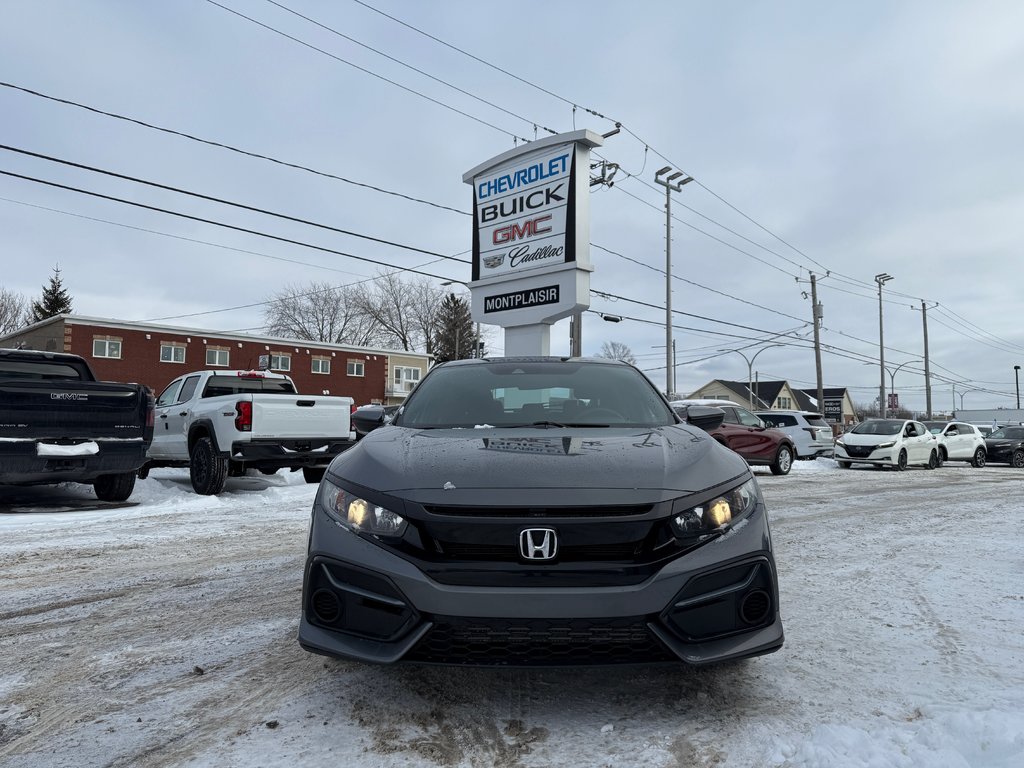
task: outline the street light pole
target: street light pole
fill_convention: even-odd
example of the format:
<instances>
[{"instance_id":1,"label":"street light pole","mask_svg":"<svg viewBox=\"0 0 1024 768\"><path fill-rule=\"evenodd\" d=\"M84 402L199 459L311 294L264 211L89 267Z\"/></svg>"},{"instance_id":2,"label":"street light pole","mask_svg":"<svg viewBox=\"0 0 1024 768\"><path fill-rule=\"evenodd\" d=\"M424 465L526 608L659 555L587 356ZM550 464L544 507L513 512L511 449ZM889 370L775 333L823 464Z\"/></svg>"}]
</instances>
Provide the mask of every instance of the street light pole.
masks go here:
<instances>
[{"instance_id":1,"label":"street light pole","mask_svg":"<svg viewBox=\"0 0 1024 768\"><path fill-rule=\"evenodd\" d=\"M681 186L694 180L682 171L674 170L672 166L666 166L656 172L654 182L665 187L666 191L666 307L666 394L671 397L675 392L674 369L672 357L673 346L672 329L671 286L672 279L671 260L671 191L681 191ZM664 174L670 174L663 179Z\"/></svg>"},{"instance_id":2,"label":"street light pole","mask_svg":"<svg viewBox=\"0 0 1024 768\"><path fill-rule=\"evenodd\" d=\"M1015 374L1016 390L1016 407L1019 411L1020 407L1020 398L1019 375L1020 365L1014 365Z\"/></svg>"},{"instance_id":3,"label":"street light pole","mask_svg":"<svg viewBox=\"0 0 1024 768\"><path fill-rule=\"evenodd\" d=\"M769 348L785 346L784 344L770 344L758 350L752 357L748 358L744 353L737 349L717 350L721 352L734 352L741 355L748 365L748 401L749 409L753 411L754 407L753 398L754 400L753 383L753 364L759 354Z\"/></svg>"},{"instance_id":4,"label":"street light pole","mask_svg":"<svg viewBox=\"0 0 1024 768\"><path fill-rule=\"evenodd\" d=\"M885 388L884 381L885 377L884 352L883 315L882 290L883 285L894 278L890 275L886 273L880 273L875 276L875 281L878 285L879 307L879 337L880 375L879 404L880 414L883 419L887 416L887 410L885 396Z\"/></svg>"}]
</instances>

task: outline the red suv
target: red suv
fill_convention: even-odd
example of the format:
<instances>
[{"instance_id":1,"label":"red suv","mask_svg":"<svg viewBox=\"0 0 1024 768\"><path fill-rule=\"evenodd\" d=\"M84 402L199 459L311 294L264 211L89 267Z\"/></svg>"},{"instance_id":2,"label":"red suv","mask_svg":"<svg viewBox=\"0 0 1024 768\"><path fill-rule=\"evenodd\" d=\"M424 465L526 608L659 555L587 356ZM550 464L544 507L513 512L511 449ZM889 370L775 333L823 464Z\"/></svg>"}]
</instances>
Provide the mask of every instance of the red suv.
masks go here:
<instances>
[{"instance_id":1,"label":"red suv","mask_svg":"<svg viewBox=\"0 0 1024 768\"><path fill-rule=\"evenodd\" d=\"M794 445L789 436L779 430L768 428L762 420L747 409L728 401L702 399L675 400L670 403L678 413L685 416L685 409L691 405L713 406L724 411L725 415L722 425L709 431L713 437L743 457L749 465L769 466L774 475L784 475L789 473L795 453Z\"/></svg>"}]
</instances>

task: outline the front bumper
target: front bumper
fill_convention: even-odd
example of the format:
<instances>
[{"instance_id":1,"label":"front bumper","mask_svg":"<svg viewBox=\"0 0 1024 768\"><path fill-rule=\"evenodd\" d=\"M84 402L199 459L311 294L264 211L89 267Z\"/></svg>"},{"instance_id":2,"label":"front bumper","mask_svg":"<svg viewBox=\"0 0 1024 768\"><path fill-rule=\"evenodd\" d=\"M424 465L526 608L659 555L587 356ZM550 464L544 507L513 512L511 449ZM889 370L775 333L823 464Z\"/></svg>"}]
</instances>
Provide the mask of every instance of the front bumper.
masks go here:
<instances>
[{"instance_id":1,"label":"front bumper","mask_svg":"<svg viewBox=\"0 0 1024 768\"><path fill-rule=\"evenodd\" d=\"M303 612L297 637L302 647L312 652L378 663L409 662L441 664L524 666L682 662L697 665L770 653L781 648L784 638L778 603L777 579L764 506L759 504L753 513L726 534L671 561L642 583L618 586L544 587L542 578L525 580L521 586L483 587L439 583L425 575L414 563L346 530L315 507L303 591Z\"/></svg>"},{"instance_id":2,"label":"front bumper","mask_svg":"<svg viewBox=\"0 0 1024 768\"><path fill-rule=\"evenodd\" d=\"M837 444L834 449L834 453L833 458L837 461L842 461L852 463L856 463L869 464L877 466L896 466L899 453L899 447L880 449L876 449L866 456L852 455L847 451L846 447Z\"/></svg>"}]
</instances>

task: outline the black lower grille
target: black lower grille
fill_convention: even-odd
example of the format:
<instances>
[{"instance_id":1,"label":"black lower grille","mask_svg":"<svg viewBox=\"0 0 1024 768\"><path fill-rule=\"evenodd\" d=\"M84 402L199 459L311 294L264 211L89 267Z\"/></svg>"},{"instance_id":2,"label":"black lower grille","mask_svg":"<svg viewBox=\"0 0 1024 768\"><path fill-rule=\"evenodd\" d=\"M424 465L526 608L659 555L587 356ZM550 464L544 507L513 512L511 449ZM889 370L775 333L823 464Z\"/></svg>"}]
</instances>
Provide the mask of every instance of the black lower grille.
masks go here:
<instances>
[{"instance_id":1,"label":"black lower grille","mask_svg":"<svg viewBox=\"0 0 1024 768\"><path fill-rule=\"evenodd\" d=\"M643 541L590 545L571 545L560 548L556 558L558 562L592 562L614 560L633 560L640 554ZM514 545L509 545L478 543L466 543L439 541L440 547L444 554L456 559L469 560L484 560L496 562L518 562L521 558L518 547Z\"/></svg>"},{"instance_id":2,"label":"black lower grille","mask_svg":"<svg viewBox=\"0 0 1024 768\"><path fill-rule=\"evenodd\" d=\"M539 619L466 619L451 617L434 617L435 625L405 659L412 661L445 664L495 666L550 666L605 665L678 661L650 632L643 617L559 620Z\"/></svg>"},{"instance_id":3,"label":"black lower grille","mask_svg":"<svg viewBox=\"0 0 1024 768\"><path fill-rule=\"evenodd\" d=\"M846 450L847 454L852 457L865 458L869 456L875 449L875 446L863 446L847 445Z\"/></svg>"}]
</instances>

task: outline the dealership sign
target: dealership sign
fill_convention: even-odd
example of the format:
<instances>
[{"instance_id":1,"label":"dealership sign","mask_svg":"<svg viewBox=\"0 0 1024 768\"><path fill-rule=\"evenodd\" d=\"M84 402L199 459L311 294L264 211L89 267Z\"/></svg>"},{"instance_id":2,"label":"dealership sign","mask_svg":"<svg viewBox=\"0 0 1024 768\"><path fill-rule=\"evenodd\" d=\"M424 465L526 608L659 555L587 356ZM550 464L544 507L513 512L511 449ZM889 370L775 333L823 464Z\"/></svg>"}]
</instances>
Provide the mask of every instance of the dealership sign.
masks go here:
<instances>
[{"instance_id":1,"label":"dealership sign","mask_svg":"<svg viewBox=\"0 0 1024 768\"><path fill-rule=\"evenodd\" d=\"M590 278L589 239L589 213L590 149L601 145L604 138L586 129L533 141L497 156L465 173L462 179L473 186L473 246L471 294L473 320L505 327L505 354L548 354L550 324L589 307Z\"/></svg>"}]
</instances>

